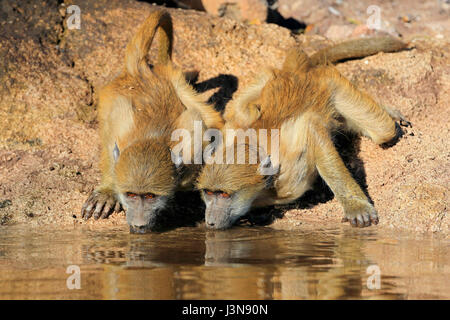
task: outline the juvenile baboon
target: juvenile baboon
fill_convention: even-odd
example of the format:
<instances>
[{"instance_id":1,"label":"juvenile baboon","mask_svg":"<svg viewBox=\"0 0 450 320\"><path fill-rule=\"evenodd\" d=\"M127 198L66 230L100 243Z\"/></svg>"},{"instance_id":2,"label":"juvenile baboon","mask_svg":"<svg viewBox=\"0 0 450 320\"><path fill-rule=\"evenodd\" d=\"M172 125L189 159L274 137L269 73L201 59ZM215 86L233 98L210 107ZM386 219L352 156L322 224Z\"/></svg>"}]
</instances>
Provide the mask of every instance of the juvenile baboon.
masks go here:
<instances>
[{"instance_id":1,"label":"juvenile baboon","mask_svg":"<svg viewBox=\"0 0 450 320\"><path fill-rule=\"evenodd\" d=\"M366 136L379 145L395 139L397 133L395 120L404 120L398 111L379 105L368 95L360 91L327 62L383 51L395 51L406 46L402 42L391 38L377 38L351 41L319 52L309 58L299 47L289 51L281 70L267 70L249 87L233 100L224 113L225 124L222 133L230 129L255 130L258 146L243 142L237 143L235 138L225 139L224 148L217 147L213 148L215 158L222 159L223 164L217 163L206 164L199 175L197 184L206 205L206 224L208 228L223 229L228 228L251 208L293 202L311 188L318 173L322 177L344 208L344 221L349 221L352 226L363 227L378 223L378 216L375 209L345 166L333 143L332 136L335 131L349 131ZM256 155L260 163L226 163L225 158L216 155L218 151L234 150L234 154L245 153L247 160ZM279 129L279 141L277 157L272 154L272 146L261 144L260 132L267 130L267 143L272 141L272 129ZM271 174L261 174L271 168ZM243 143L245 148L239 150Z\"/></svg>"},{"instance_id":2,"label":"juvenile baboon","mask_svg":"<svg viewBox=\"0 0 450 320\"><path fill-rule=\"evenodd\" d=\"M173 65L171 58L173 36L171 16L166 12L159 10L151 13L127 45L125 57L125 67L120 75L102 89L99 94L98 116L102 149L100 166L102 174L101 183L92 193L82 208L82 217L88 219L93 215L95 219L107 217L112 210L119 211L121 204L126 212L127 219L132 231L144 231L155 224L157 215L177 190L192 188L199 165L184 166L182 161L175 158L181 155L171 155L171 149L176 142L171 141L171 134L176 129L193 130L194 121L199 121L205 127L221 128L223 121L219 113L201 100L187 82L181 70ZM154 65L149 66L145 58L157 30L159 29L159 46L158 59Z\"/></svg>"}]
</instances>

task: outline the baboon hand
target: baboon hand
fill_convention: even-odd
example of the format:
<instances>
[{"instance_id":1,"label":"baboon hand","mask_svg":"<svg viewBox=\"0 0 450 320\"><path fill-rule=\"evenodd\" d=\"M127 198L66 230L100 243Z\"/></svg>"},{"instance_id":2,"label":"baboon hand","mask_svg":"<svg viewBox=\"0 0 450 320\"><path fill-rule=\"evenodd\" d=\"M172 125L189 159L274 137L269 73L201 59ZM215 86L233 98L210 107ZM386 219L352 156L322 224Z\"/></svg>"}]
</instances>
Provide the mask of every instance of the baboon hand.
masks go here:
<instances>
[{"instance_id":1,"label":"baboon hand","mask_svg":"<svg viewBox=\"0 0 450 320\"><path fill-rule=\"evenodd\" d=\"M344 209L345 215L341 222L349 222L354 227L369 227L372 223L376 225L379 221L378 215L375 209L369 202L365 201L365 203L358 202L355 206L355 204L348 206Z\"/></svg>"},{"instance_id":2,"label":"baboon hand","mask_svg":"<svg viewBox=\"0 0 450 320\"><path fill-rule=\"evenodd\" d=\"M122 208L119 201L117 201L114 195L111 191L106 191L94 190L84 204L81 211L82 217L83 219L87 220L93 215L96 220L100 218L104 219L108 217L112 212L121 212Z\"/></svg>"}]
</instances>

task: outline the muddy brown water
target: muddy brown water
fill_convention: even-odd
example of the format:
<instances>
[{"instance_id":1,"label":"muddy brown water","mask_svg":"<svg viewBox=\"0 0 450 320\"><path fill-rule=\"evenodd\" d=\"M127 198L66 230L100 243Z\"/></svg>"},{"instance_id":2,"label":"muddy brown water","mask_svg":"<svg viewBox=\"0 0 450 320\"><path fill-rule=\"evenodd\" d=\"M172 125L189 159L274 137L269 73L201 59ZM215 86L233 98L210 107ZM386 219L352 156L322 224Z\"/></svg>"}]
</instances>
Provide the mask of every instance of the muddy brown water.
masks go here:
<instances>
[{"instance_id":1,"label":"muddy brown water","mask_svg":"<svg viewBox=\"0 0 450 320\"><path fill-rule=\"evenodd\" d=\"M0 299L332 299L450 299L450 275L449 240L443 238L388 232L376 228L354 229L344 226L319 230L275 230L270 227L236 227L227 231L208 231L201 227L180 228L169 232L140 235L129 234L126 227L121 227L96 230L85 226L77 227L70 230L34 229L18 226L0 227ZM78 279L81 289L68 289L76 285ZM75 273L66 272L74 269Z\"/></svg>"}]
</instances>

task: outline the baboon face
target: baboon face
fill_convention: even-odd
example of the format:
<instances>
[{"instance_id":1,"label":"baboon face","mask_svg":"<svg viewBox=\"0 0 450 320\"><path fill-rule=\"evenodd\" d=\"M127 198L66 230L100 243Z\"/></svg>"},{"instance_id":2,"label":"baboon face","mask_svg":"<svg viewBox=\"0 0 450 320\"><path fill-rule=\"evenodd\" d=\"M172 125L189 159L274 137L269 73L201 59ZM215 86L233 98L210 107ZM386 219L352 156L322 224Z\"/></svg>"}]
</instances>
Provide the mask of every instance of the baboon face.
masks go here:
<instances>
[{"instance_id":1,"label":"baboon face","mask_svg":"<svg viewBox=\"0 0 450 320\"><path fill-rule=\"evenodd\" d=\"M213 229L226 229L232 226L236 221L247 213L251 207L254 200L266 186L266 176L261 175L258 171L258 165L238 164L213 164L209 165L205 165L198 178L197 188L201 189L201 195L206 205L205 216L206 226Z\"/></svg>"},{"instance_id":2,"label":"baboon face","mask_svg":"<svg viewBox=\"0 0 450 320\"><path fill-rule=\"evenodd\" d=\"M205 216L206 227L212 229L225 229L229 228L237 221L249 211L253 200L257 193L249 192L246 190L241 190L230 194L220 190L214 191L204 189L202 192L202 197L206 205Z\"/></svg>"},{"instance_id":3,"label":"baboon face","mask_svg":"<svg viewBox=\"0 0 450 320\"><path fill-rule=\"evenodd\" d=\"M175 167L170 157L170 152L168 148L148 140L134 143L123 150L123 152L115 151L116 164L115 165L116 187L119 199L126 212L127 221L132 231L141 232L153 229L158 221L158 215L165 206L172 195L174 194L176 186L176 172Z\"/></svg>"},{"instance_id":4,"label":"baboon face","mask_svg":"<svg viewBox=\"0 0 450 320\"><path fill-rule=\"evenodd\" d=\"M272 168L270 156L266 156L261 162L253 164L246 163L242 164L237 163L238 146L234 144L235 150L235 162L231 164L222 164L214 163L205 165L199 175L197 182L197 188L201 190L201 195L206 205L205 217L206 227L214 229L226 229L231 227L235 222L249 211L253 202L267 186L271 176L266 173L268 168ZM251 152L257 152L255 148L251 148L246 144L244 151L247 159L250 159Z\"/></svg>"},{"instance_id":5,"label":"baboon face","mask_svg":"<svg viewBox=\"0 0 450 320\"><path fill-rule=\"evenodd\" d=\"M158 195L151 193L146 193L140 194L129 192L119 194L119 197L122 204L126 211L126 217L132 233L144 233L148 230L152 230L157 224L159 211L165 207L167 201L167 197Z\"/></svg>"}]
</instances>

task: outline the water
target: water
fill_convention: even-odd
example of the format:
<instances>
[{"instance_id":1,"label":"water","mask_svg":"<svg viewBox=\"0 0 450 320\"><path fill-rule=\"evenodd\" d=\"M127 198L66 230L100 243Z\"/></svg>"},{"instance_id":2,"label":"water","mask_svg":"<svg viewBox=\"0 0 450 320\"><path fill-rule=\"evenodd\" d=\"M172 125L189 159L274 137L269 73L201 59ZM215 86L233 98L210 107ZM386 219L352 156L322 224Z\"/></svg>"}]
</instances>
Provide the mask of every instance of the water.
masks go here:
<instances>
[{"instance_id":1,"label":"water","mask_svg":"<svg viewBox=\"0 0 450 320\"><path fill-rule=\"evenodd\" d=\"M0 228L0 299L332 299L450 299L450 271L449 240L386 232L378 228L354 229L344 226L316 231L294 230L275 230L268 227L237 227L227 231L208 231L201 227L181 228L160 234L130 235L126 227L104 229L79 227L70 230L38 229L11 226ZM69 275L66 271L69 265L80 266L81 289L68 290L67 283ZM377 271L381 273L378 284Z\"/></svg>"}]
</instances>

